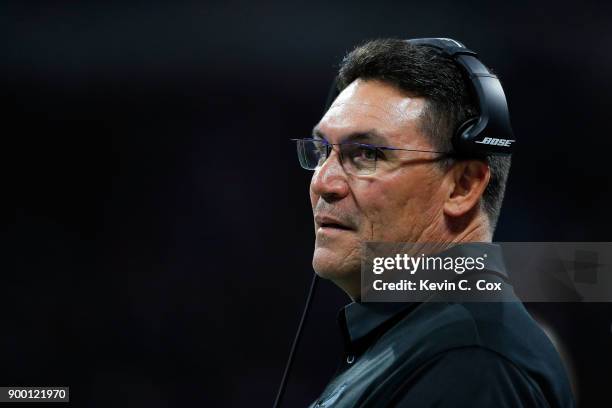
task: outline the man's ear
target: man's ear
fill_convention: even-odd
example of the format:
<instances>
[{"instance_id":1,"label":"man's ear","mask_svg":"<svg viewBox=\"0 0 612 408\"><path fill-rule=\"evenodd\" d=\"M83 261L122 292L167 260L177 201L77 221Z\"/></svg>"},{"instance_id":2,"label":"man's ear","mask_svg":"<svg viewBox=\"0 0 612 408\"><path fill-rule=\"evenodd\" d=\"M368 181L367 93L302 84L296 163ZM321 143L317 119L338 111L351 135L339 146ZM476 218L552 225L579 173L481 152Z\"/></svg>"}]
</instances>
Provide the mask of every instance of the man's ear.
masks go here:
<instances>
[{"instance_id":1,"label":"man's ear","mask_svg":"<svg viewBox=\"0 0 612 408\"><path fill-rule=\"evenodd\" d=\"M450 179L450 185L449 194L444 204L443 210L445 215L453 217L459 217L467 213L477 205L484 192L490 180L490 169L488 165L485 161L475 160L462 160L453 164L447 175Z\"/></svg>"}]
</instances>

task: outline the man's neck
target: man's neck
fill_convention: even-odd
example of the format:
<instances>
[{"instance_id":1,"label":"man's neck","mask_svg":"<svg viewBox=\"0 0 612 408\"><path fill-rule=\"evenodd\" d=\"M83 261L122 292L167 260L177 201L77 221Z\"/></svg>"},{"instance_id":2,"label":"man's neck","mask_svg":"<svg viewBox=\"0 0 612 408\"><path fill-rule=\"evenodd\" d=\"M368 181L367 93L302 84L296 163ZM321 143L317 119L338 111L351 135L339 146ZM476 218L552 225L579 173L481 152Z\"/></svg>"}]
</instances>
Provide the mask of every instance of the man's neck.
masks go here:
<instances>
[{"instance_id":1,"label":"man's neck","mask_svg":"<svg viewBox=\"0 0 612 408\"><path fill-rule=\"evenodd\" d=\"M492 235L489 228L488 223L483 225L483 223L477 223L467 228L453 240L454 243L473 242L492 242Z\"/></svg>"},{"instance_id":2,"label":"man's neck","mask_svg":"<svg viewBox=\"0 0 612 408\"><path fill-rule=\"evenodd\" d=\"M439 243L442 250L460 243L471 242L492 242L492 234L488 217L484 213L480 212L475 208L463 217L458 219L447 218L441 213L437 219L424 229L418 238L413 242L434 243Z\"/></svg>"}]
</instances>

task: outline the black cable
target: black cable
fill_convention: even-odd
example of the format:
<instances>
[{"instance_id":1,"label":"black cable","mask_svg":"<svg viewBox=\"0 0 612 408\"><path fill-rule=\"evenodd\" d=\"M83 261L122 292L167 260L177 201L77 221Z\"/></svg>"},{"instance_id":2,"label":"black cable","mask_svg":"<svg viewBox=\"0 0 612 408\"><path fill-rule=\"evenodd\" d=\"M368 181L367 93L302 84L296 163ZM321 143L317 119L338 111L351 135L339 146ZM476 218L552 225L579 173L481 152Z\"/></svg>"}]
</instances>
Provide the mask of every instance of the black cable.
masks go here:
<instances>
[{"instance_id":1,"label":"black cable","mask_svg":"<svg viewBox=\"0 0 612 408\"><path fill-rule=\"evenodd\" d=\"M283 375L273 408L278 408L279 406L285 390L289 372L293 363L295 351L299 343L304 323L306 319L318 280L318 275L314 272L312 281L300 322L296 332L295 336Z\"/></svg>"},{"instance_id":2,"label":"black cable","mask_svg":"<svg viewBox=\"0 0 612 408\"><path fill-rule=\"evenodd\" d=\"M274 408L279 408L285 390L289 372L293 363L295 351L299 343L303 326L309 310L318 280L318 275L313 272L313 279L306 300L305 305L300 322L298 326L284 372L279 388L273 407ZM338 95L337 84L337 77L334 77L332 84L327 97L323 114L328 110L332 103Z\"/></svg>"}]
</instances>

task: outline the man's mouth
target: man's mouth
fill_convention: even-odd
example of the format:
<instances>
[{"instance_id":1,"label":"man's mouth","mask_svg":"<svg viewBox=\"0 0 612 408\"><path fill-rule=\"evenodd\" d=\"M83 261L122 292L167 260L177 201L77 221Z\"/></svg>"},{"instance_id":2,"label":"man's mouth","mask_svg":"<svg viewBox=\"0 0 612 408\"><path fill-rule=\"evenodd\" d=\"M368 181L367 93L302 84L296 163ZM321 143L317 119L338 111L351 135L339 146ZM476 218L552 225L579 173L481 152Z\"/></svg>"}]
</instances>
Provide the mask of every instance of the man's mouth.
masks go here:
<instances>
[{"instance_id":1,"label":"man's mouth","mask_svg":"<svg viewBox=\"0 0 612 408\"><path fill-rule=\"evenodd\" d=\"M326 216L315 216L315 220L319 228L333 229L340 230L352 230L355 228L350 227L348 224L334 218Z\"/></svg>"},{"instance_id":2,"label":"man's mouth","mask_svg":"<svg viewBox=\"0 0 612 408\"><path fill-rule=\"evenodd\" d=\"M319 226L322 228L332 228L346 230L347 230L351 229L343 225L335 223L324 223Z\"/></svg>"}]
</instances>

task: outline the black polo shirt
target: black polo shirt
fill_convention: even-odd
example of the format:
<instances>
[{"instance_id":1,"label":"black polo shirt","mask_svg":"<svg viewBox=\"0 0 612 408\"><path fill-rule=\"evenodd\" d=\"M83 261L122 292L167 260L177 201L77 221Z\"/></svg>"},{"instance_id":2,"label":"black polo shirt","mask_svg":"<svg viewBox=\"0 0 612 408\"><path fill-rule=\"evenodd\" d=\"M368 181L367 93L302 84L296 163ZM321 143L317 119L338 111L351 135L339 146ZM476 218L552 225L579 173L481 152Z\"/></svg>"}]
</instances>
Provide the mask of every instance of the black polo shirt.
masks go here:
<instances>
[{"instance_id":1,"label":"black polo shirt","mask_svg":"<svg viewBox=\"0 0 612 408\"><path fill-rule=\"evenodd\" d=\"M397 407L406 408L429 407L571 407L575 405L566 372L557 352L548 338L514 295L511 287L506 281L500 248L493 244L477 244L489 254L487 280L503 282L505 302L457 302L446 301L414 303L351 303L341 310L338 318L346 350L339 369L321 395L310 407ZM453 252L461 251L461 246L455 246ZM468 245L473 251L475 243Z\"/></svg>"}]
</instances>

